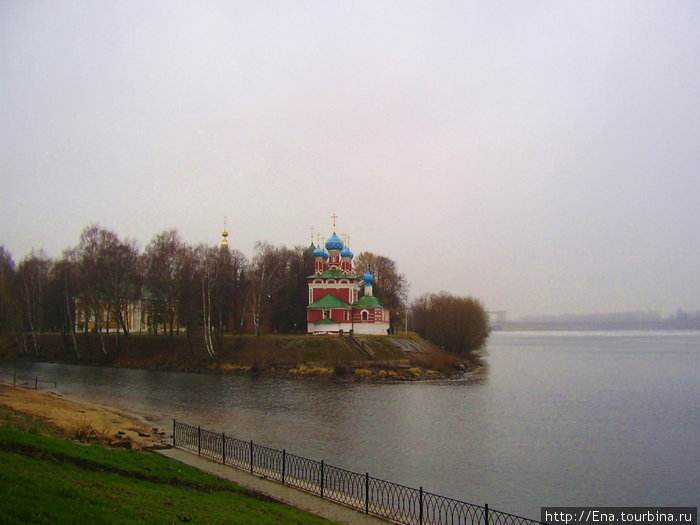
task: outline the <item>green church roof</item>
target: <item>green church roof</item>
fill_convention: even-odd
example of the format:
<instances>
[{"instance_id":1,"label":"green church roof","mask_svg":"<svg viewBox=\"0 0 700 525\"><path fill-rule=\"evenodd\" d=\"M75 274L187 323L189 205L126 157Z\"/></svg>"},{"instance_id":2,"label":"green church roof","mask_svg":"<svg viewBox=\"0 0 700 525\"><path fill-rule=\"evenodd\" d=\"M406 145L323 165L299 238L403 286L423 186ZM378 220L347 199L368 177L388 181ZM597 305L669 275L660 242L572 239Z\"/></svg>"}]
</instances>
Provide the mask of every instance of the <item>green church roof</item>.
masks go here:
<instances>
[{"instance_id":1,"label":"green church roof","mask_svg":"<svg viewBox=\"0 0 700 525\"><path fill-rule=\"evenodd\" d=\"M351 308L350 304L335 296L331 294L329 294L314 302L308 305L306 309L327 308Z\"/></svg>"},{"instance_id":2,"label":"green church roof","mask_svg":"<svg viewBox=\"0 0 700 525\"><path fill-rule=\"evenodd\" d=\"M376 297L372 296L362 296L359 300L354 306L360 308L384 308L384 306Z\"/></svg>"}]
</instances>

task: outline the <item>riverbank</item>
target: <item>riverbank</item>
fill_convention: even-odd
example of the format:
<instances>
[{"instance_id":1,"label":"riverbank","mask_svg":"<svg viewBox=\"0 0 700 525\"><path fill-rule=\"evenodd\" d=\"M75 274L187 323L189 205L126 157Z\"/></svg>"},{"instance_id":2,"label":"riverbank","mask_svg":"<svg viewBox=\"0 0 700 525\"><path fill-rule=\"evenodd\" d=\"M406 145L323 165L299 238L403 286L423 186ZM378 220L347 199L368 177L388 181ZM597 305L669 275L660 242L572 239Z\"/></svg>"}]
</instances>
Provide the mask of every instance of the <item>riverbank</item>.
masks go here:
<instances>
[{"instance_id":1,"label":"riverbank","mask_svg":"<svg viewBox=\"0 0 700 525\"><path fill-rule=\"evenodd\" d=\"M170 447L164 432L150 426L139 417L119 409L79 400L68 399L56 392L16 388L0 383L0 420L4 420L0 433L0 457L11 454L2 461L8 469L17 460L23 462L17 480L8 475L0 476L0 487L5 480L13 487L13 505L0 507L8 522L32 522L31 516L51 516L52 523L73 522L76 516L83 516L88 521L106 521L96 518L106 511L113 522L112 510L116 505L122 518L127 514L129 523L171 522L172 517L208 522L289 523L314 523L379 524L385 521L293 488ZM53 436L74 441L95 443L112 447L158 452L165 458L113 456L121 451L91 451L81 446L49 440L43 436ZM54 476L45 479L61 479L71 486L48 482L39 495L30 488L18 495L24 487L37 485L32 471L53 472ZM119 504L115 504L115 498L107 497L104 504L95 502L105 499L105 486L113 487L116 482ZM157 502L150 502L148 497L134 498L129 494L158 492ZM73 504L65 495L66 491L82 493ZM32 499L32 506L18 504L22 499ZM84 433L85 428L100 429L96 432ZM203 472L215 476L216 480L205 478Z\"/></svg>"},{"instance_id":2,"label":"riverbank","mask_svg":"<svg viewBox=\"0 0 700 525\"><path fill-rule=\"evenodd\" d=\"M59 434L71 439L95 442L110 446L131 449L151 449L166 446L168 439L165 430L155 428L138 416L122 410L93 403L68 399L61 394L53 391L28 389L0 383L0 404L15 412L25 414L38 421L52 426L59 430Z\"/></svg>"},{"instance_id":3,"label":"riverbank","mask_svg":"<svg viewBox=\"0 0 700 525\"><path fill-rule=\"evenodd\" d=\"M360 337L267 335L263 336L225 336L217 343L215 355L209 355L203 343L203 338L181 334L170 336L156 336L137 334L125 335L76 333L75 340L56 334L43 334L36 347L28 342L20 344L15 337L5 336L0 339L0 358L70 363L170 371L252 374L271 374L294 378L331 379L349 381L397 381L453 378L477 367L478 363L464 360L443 351L413 333L382 336L364 336Z\"/></svg>"},{"instance_id":4,"label":"riverbank","mask_svg":"<svg viewBox=\"0 0 700 525\"><path fill-rule=\"evenodd\" d=\"M0 405L0 461L3 467L0 477L0 488L4 496L0 501L0 513L3 523L52 523L61 524L84 523L248 523L263 524L290 523L299 524L356 523L348 520L332 522L231 482L225 476L219 477L206 473L207 469L194 468L185 462L155 454L145 454L137 451L113 449L76 443L55 437L55 429L34 420L29 416Z\"/></svg>"}]
</instances>

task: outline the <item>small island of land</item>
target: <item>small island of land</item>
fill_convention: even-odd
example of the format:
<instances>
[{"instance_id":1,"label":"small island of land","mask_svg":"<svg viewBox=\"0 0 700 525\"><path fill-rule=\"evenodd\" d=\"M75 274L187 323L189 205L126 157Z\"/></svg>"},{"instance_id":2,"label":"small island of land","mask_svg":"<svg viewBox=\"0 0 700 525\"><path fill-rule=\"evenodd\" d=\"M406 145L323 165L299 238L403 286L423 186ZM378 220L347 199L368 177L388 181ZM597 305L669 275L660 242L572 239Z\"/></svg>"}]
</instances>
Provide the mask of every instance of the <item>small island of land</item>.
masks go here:
<instances>
[{"instance_id":1,"label":"small island of land","mask_svg":"<svg viewBox=\"0 0 700 525\"><path fill-rule=\"evenodd\" d=\"M118 338L105 334L101 342L97 334L76 334L76 343L66 344L61 334L42 334L39 353L24 353L13 337L0 338L0 359L20 358L33 360L172 371L255 374L272 374L293 378L321 378L366 381L419 380L454 378L478 367L478 361L465 359L443 351L435 345L413 333L404 333L382 336L297 336L293 335L235 336L224 336L214 356L209 355L199 338L189 338L184 335L168 336L133 335ZM104 341L106 352L101 349Z\"/></svg>"}]
</instances>

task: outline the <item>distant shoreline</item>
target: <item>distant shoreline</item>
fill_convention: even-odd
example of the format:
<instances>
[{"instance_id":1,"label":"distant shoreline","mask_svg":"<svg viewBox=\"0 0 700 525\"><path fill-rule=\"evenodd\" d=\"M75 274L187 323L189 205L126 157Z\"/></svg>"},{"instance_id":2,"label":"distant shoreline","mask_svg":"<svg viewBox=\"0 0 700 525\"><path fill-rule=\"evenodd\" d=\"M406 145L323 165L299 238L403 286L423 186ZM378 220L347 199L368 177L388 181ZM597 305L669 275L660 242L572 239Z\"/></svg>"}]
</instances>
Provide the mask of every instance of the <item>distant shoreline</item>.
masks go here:
<instances>
[{"instance_id":1,"label":"distant shoreline","mask_svg":"<svg viewBox=\"0 0 700 525\"><path fill-rule=\"evenodd\" d=\"M696 325L687 325L661 322L657 323L613 322L584 322L564 321L558 322L512 321L491 327L493 332L543 331L618 331L622 330L627 331L686 331L700 331L700 323Z\"/></svg>"}]
</instances>

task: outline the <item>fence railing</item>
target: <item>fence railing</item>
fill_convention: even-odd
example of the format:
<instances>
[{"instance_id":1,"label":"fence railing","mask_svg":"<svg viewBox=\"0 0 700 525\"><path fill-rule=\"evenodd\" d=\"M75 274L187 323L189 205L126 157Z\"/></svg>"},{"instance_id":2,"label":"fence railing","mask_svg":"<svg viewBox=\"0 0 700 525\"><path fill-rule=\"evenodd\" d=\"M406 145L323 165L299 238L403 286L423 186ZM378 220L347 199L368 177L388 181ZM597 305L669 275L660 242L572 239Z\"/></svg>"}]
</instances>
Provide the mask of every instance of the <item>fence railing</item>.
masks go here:
<instances>
[{"instance_id":1,"label":"fence railing","mask_svg":"<svg viewBox=\"0 0 700 525\"><path fill-rule=\"evenodd\" d=\"M537 525L538 521L477 505L449 498L424 491L422 487L416 489L373 477L369 473L361 474L289 453L284 450L278 450L210 431L173 420L173 446L204 456L267 478L271 480L316 494L323 498L407 525Z\"/></svg>"}]
</instances>

